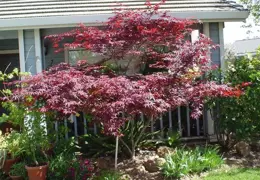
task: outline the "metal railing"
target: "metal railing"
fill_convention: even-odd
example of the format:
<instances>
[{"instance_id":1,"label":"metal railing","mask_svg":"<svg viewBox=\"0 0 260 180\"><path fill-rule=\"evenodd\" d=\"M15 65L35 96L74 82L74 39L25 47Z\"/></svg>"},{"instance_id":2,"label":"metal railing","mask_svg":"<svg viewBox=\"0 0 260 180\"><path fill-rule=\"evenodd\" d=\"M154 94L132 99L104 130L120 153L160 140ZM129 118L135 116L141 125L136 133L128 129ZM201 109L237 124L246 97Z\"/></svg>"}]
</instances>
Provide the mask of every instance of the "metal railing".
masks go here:
<instances>
[{"instance_id":1,"label":"metal railing","mask_svg":"<svg viewBox=\"0 0 260 180\"><path fill-rule=\"evenodd\" d=\"M151 121L150 131L152 132L160 130L161 132L161 137L164 138L167 136L167 131L179 131L181 138L192 139L195 137L206 137L207 133L207 117L205 111L200 119L192 119L190 116L190 109L187 105L186 107L179 107L175 110L171 110L166 113L161 115L158 119L155 119ZM56 132L59 133L59 126L63 126L70 131L64 131L64 138L68 138L72 136L78 137L78 136L86 134L89 132L96 134L100 133L99 129L99 125L95 123L89 122L83 114L79 117L71 116L70 120L64 120L64 122L55 122L54 127ZM143 115L141 115L141 119L144 119Z\"/></svg>"}]
</instances>

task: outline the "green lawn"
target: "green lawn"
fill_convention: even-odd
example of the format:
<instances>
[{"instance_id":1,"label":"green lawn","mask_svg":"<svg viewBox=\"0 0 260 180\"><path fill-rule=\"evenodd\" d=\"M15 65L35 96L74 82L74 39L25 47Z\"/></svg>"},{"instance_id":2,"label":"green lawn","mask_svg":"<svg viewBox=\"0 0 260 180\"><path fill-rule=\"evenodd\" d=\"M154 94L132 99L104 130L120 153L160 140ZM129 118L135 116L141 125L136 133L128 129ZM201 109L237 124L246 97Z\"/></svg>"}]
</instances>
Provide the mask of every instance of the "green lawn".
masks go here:
<instances>
[{"instance_id":1,"label":"green lawn","mask_svg":"<svg viewBox=\"0 0 260 180\"><path fill-rule=\"evenodd\" d=\"M217 172L213 172L208 175L209 176L204 177L204 180L258 180L258 179L260 180L260 169L258 168L238 168L236 169L232 169L227 172L223 171Z\"/></svg>"}]
</instances>

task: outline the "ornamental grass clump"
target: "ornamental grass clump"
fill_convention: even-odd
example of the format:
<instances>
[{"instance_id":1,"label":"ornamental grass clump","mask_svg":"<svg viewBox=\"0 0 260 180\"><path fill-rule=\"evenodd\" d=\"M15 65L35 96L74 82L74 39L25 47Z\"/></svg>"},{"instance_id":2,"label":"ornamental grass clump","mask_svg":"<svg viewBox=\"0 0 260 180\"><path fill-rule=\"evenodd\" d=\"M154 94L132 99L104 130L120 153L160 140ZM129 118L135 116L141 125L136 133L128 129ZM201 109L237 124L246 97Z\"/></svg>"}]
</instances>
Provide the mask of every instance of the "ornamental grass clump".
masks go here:
<instances>
[{"instance_id":1,"label":"ornamental grass clump","mask_svg":"<svg viewBox=\"0 0 260 180\"><path fill-rule=\"evenodd\" d=\"M194 148L196 149L183 149L185 148L180 149L176 149L174 153L170 154L165 157L166 162L161 166L163 174L167 177L172 178L180 178L189 174L199 173L213 169L219 167L223 162L222 157L218 154L218 150L217 148L207 147L203 148L199 147Z\"/></svg>"}]
</instances>

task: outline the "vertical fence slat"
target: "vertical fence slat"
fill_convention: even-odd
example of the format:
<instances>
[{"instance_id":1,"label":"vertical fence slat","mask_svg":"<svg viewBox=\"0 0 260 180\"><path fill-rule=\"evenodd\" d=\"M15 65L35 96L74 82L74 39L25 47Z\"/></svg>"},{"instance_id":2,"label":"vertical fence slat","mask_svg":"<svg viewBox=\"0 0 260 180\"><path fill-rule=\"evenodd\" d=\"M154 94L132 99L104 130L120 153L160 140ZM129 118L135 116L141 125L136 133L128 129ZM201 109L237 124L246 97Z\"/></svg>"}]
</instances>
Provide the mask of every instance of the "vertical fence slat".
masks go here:
<instances>
[{"instance_id":1,"label":"vertical fence slat","mask_svg":"<svg viewBox=\"0 0 260 180\"><path fill-rule=\"evenodd\" d=\"M203 109L203 135L205 136L207 133L207 118L208 120L207 111L207 106L205 105Z\"/></svg>"},{"instance_id":2,"label":"vertical fence slat","mask_svg":"<svg viewBox=\"0 0 260 180\"><path fill-rule=\"evenodd\" d=\"M151 121L151 132L154 132L154 120L152 116Z\"/></svg>"},{"instance_id":3,"label":"vertical fence slat","mask_svg":"<svg viewBox=\"0 0 260 180\"><path fill-rule=\"evenodd\" d=\"M78 133L77 120L76 116L73 115L72 117L74 124L74 131L75 137L78 137Z\"/></svg>"},{"instance_id":4,"label":"vertical fence slat","mask_svg":"<svg viewBox=\"0 0 260 180\"><path fill-rule=\"evenodd\" d=\"M187 134L189 138L190 134L190 110L188 105L186 109L187 109L186 113L187 111Z\"/></svg>"},{"instance_id":5,"label":"vertical fence slat","mask_svg":"<svg viewBox=\"0 0 260 180\"><path fill-rule=\"evenodd\" d=\"M172 131L173 130L172 121L172 113L171 108L168 113L169 113L169 130Z\"/></svg>"},{"instance_id":6,"label":"vertical fence slat","mask_svg":"<svg viewBox=\"0 0 260 180\"><path fill-rule=\"evenodd\" d=\"M87 134L87 121L85 115L86 114L83 114L83 118L84 128L84 134Z\"/></svg>"},{"instance_id":7,"label":"vertical fence slat","mask_svg":"<svg viewBox=\"0 0 260 180\"><path fill-rule=\"evenodd\" d=\"M164 134L163 128L164 130L163 121L163 115L161 113L160 118L160 127L161 135L163 138Z\"/></svg>"},{"instance_id":8,"label":"vertical fence slat","mask_svg":"<svg viewBox=\"0 0 260 180\"><path fill-rule=\"evenodd\" d=\"M180 135L182 136L182 132L181 123L181 109L182 108L178 107L178 127Z\"/></svg>"},{"instance_id":9,"label":"vertical fence slat","mask_svg":"<svg viewBox=\"0 0 260 180\"><path fill-rule=\"evenodd\" d=\"M56 141L58 141L58 132L59 134L58 130L59 132L58 127L58 122L56 120L55 125L56 137Z\"/></svg>"},{"instance_id":10,"label":"vertical fence slat","mask_svg":"<svg viewBox=\"0 0 260 180\"><path fill-rule=\"evenodd\" d=\"M65 138L68 139L68 132L67 119L64 120L65 132Z\"/></svg>"},{"instance_id":11,"label":"vertical fence slat","mask_svg":"<svg viewBox=\"0 0 260 180\"><path fill-rule=\"evenodd\" d=\"M196 119L196 123L197 131L197 136L200 136L200 130L199 119Z\"/></svg>"},{"instance_id":12,"label":"vertical fence slat","mask_svg":"<svg viewBox=\"0 0 260 180\"><path fill-rule=\"evenodd\" d=\"M141 120L144 121L144 116L142 112L141 115Z\"/></svg>"}]
</instances>

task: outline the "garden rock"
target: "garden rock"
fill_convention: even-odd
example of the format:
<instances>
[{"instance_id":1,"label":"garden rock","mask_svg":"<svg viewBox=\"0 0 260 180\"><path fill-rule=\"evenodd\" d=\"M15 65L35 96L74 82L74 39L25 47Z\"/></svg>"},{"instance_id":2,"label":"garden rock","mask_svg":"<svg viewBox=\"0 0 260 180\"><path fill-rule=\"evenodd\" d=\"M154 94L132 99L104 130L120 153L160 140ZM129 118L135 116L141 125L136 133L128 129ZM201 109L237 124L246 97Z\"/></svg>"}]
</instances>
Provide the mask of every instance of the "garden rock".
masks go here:
<instances>
[{"instance_id":1,"label":"garden rock","mask_svg":"<svg viewBox=\"0 0 260 180\"><path fill-rule=\"evenodd\" d=\"M125 174L123 175L118 179L121 180L131 180L133 179L129 176L131 175Z\"/></svg>"},{"instance_id":2,"label":"garden rock","mask_svg":"<svg viewBox=\"0 0 260 180\"><path fill-rule=\"evenodd\" d=\"M238 142L235 146L236 152L240 155L245 157L249 155L251 150L251 148L249 144L243 141Z\"/></svg>"},{"instance_id":3,"label":"garden rock","mask_svg":"<svg viewBox=\"0 0 260 180\"><path fill-rule=\"evenodd\" d=\"M150 159L148 160L143 163L143 165L147 171L152 173L155 172L159 171L159 168L155 160Z\"/></svg>"},{"instance_id":4,"label":"garden rock","mask_svg":"<svg viewBox=\"0 0 260 180\"><path fill-rule=\"evenodd\" d=\"M166 161L164 158L156 158L155 160L158 167L159 165L159 167L163 165Z\"/></svg>"},{"instance_id":5,"label":"garden rock","mask_svg":"<svg viewBox=\"0 0 260 180\"><path fill-rule=\"evenodd\" d=\"M156 157L151 157L151 158L143 162L143 165L147 171L151 173L157 172L161 169L159 167L165 163L165 159L164 158L160 158L155 156Z\"/></svg>"},{"instance_id":6,"label":"garden rock","mask_svg":"<svg viewBox=\"0 0 260 180\"><path fill-rule=\"evenodd\" d=\"M113 160L109 157L101 157L96 160L97 166L99 169L105 169L105 170L110 168L111 166L112 163L113 165Z\"/></svg>"},{"instance_id":7,"label":"garden rock","mask_svg":"<svg viewBox=\"0 0 260 180\"><path fill-rule=\"evenodd\" d=\"M166 146L162 146L158 148L157 151L157 155L160 157L165 157L166 155L174 152L174 149L171 148Z\"/></svg>"}]
</instances>

